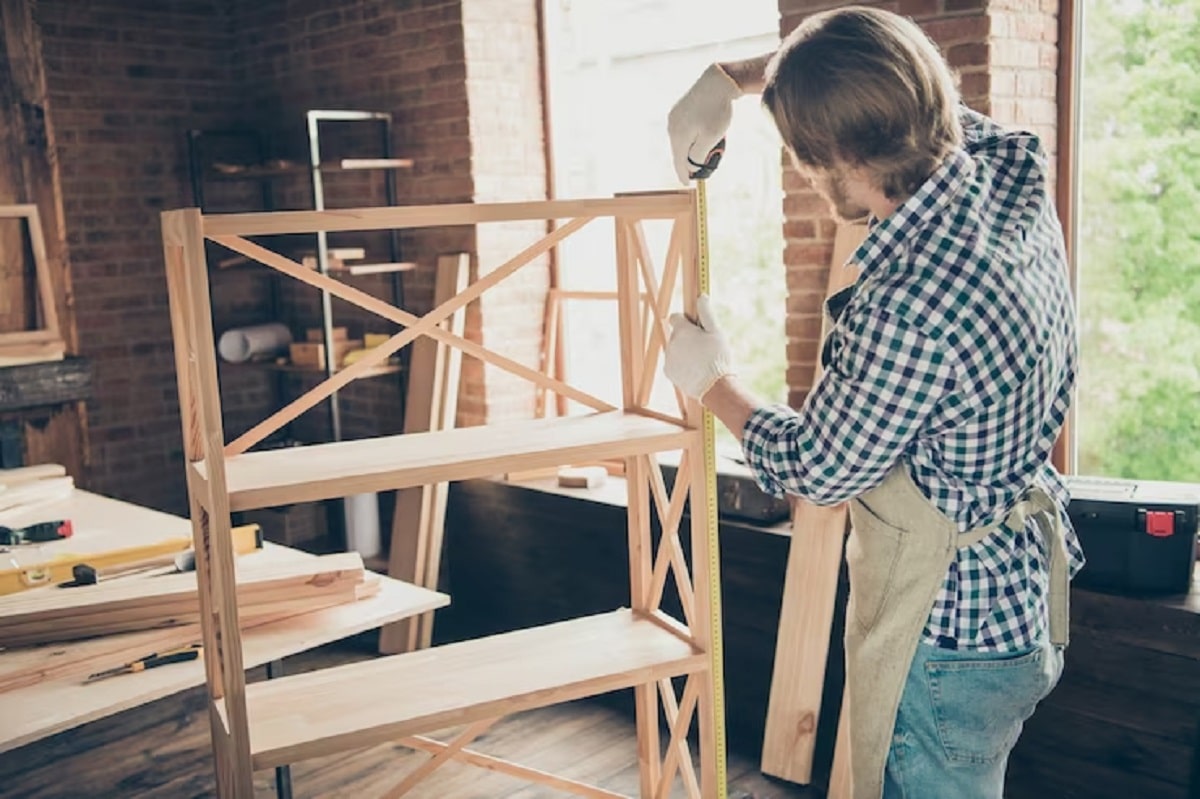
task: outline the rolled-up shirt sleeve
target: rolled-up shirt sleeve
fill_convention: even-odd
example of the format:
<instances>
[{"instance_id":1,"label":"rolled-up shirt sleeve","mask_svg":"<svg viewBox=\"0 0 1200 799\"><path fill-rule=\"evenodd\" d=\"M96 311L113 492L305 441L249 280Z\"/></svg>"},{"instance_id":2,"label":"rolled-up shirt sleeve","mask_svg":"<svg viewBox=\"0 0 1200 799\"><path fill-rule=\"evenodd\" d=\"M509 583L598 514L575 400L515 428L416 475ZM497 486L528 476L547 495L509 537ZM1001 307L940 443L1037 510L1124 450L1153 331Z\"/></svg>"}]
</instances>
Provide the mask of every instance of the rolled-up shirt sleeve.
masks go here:
<instances>
[{"instance_id":1,"label":"rolled-up shirt sleeve","mask_svg":"<svg viewBox=\"0 0 1200 799\"><path fill-rule=\"evenodd\" d=\"M955 386L954 371L940 343L906 320L878 311L848 325L838 325L831 333L828 364L822 377L799 411L780 404L760 407L751 416L743 430L741 442L747 462L761 490L772 495L796 494L817 505L832 505L851 499L880 484L888 471L922 431L939 404L951 397Z\"/></svg>"}]
</instances>

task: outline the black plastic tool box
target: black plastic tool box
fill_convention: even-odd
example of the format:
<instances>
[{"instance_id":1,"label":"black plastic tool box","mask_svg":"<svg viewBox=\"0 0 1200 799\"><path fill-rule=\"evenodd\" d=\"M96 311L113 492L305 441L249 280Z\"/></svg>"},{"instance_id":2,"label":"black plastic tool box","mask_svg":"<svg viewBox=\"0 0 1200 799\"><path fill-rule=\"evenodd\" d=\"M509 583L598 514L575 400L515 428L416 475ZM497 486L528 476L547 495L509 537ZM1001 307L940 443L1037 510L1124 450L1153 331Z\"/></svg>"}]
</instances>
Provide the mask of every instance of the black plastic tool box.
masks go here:
<instances>
[{"instance_id":1,"label":"black plastic tool box","mask_svg":"<svg viewBox=\"0 0 1200 799\"><path fill-rule=\"evenodd\" d=\"M1200 485L1195 484L1067 476L1065 480L1072 496L1067 512L1079 536L1087 562L1074 581L1075 586L1113 593L1142 594L1187 593L1193 580L1200 512Z\"/></svg>"}]
</instances>

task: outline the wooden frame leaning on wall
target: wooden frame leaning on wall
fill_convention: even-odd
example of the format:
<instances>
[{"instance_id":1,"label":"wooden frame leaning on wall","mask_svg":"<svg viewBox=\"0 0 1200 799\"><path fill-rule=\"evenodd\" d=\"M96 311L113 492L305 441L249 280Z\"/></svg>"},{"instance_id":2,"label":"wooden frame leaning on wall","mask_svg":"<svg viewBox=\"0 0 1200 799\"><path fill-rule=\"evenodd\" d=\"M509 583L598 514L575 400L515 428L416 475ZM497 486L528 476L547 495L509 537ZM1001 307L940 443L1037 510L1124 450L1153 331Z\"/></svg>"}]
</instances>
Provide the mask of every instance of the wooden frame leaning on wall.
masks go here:
<instances>
[{"instance_id":1,"label":"wooden frame leaning on wall","mask_svg":"<svg viewBox=\"0 0 1200 799\"><path fill-rule=\"evenodd\" d=\"M38 209L34 204L0 205L0 219L24 220L36 275L37 311L42 323L40 327L28 330L0 332L0 365L13 365L25 362L59 360L64 356L65 347L59 325L55 297Z\"/></svg>"},{"instance_id":2,"label":"wooden frame leaning on wall","mask_svg":"<svg viewBox=\"0 0 1200 799\"><path fill-rule=\"evenodd\" d=\"M713 508L703 455L702 408L676 391L677 414L649 408L673 303L694 314L699 275L698 208L694 190L583 200L204 215L197 209L168 210L162 218L191 515L194 533L214 752L220 796L250 797L254 770L393 741L432 755L386 795L401 796L440 766L455 759L593 798L622 795L466 748L494 721L504 715L620 689L634 689L641 797L667 797L680 780L689 799L717 798L718 758L713 652L712 557L705 509ZM607 458L623 458L628 481L629 607L537 627L246 685L240 644L230 514L237 511ZM402 326L388 341L227 443L223 429L205 258L208 239ZM452 332L441 321L598 218L613 220L622 395L619 407ZM580 414L270 451L252 451L266 436L423 335L584 406ZM303 266L247 238L275 234L476 225L522 220L567 220L421 317ZM650 219L670 226L669 246L661 264L654 264L642 226ZM679 474L668 492L655 455L663 450L682 450ZM689 505L690 558L681 540L685 502ZM661 605L671 590L683 618L671 617ZM428 734L451 727L459 728L454 738L439 741ZM652 537L652 512L661 532Z\"/></svg>"}]
</instances>

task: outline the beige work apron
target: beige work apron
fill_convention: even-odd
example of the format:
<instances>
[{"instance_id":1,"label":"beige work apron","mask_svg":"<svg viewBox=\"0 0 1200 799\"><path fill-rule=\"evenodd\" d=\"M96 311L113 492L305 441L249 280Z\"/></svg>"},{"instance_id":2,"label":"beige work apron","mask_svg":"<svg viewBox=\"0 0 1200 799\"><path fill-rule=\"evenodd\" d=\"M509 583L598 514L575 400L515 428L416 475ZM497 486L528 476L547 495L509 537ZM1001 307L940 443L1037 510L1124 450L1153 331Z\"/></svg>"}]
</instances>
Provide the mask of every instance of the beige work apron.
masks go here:
<instances>
[{"instance_id":1,"label":"beige work apron","mask_svg":"<svg viewBox=\"0 0 1200 799\"><path fill-rule=\"evenodd\" d=\"M959 548L972 546L994 531L999 524L959 533L956 525L934 506L912 481L903 460L891 469L881 484L849 503L852 528L846 547L850 586L845 635L846 667L846 699L849 703L850 766L854 799L880 799L883 777L903 687L932 605ZM1003 519L1010 529L1023 529L1028 518L1035 518L1045 538L1050 557L1048 608L1050 642L1066 647L1068 632L1068 572L1060 516L1054 500L1040 487L1031 487ZM856 291L853 285L831 295L823 306L824 330L830 332ZM821 361L827 366L832 356L832 339L824 338Z\"/></svg>"},{"instance_id":2,"label":"beige work apron","mask_svg":"<svg viewBox=\"0 0 1200 799\"><path fill-rule=\"evenodd\" d=\"M958 549L978 542L996 529L997 524L959 534L956 525L937 509L913 482L903 461L895 466L880 485L850 503L851 532L846 549L850 588L845 637L849 715L850 760L854 799L879 799L891 740L903 687L931 608ZM1035 486L1012 508L1005 520L1011 529L1022 529L1030 516L1036 518L1050 553L1049 607L1051 643L1067 645L1068 589L1066 557L1058 508L1046 491Z\"/></svg>"}]
</instances>

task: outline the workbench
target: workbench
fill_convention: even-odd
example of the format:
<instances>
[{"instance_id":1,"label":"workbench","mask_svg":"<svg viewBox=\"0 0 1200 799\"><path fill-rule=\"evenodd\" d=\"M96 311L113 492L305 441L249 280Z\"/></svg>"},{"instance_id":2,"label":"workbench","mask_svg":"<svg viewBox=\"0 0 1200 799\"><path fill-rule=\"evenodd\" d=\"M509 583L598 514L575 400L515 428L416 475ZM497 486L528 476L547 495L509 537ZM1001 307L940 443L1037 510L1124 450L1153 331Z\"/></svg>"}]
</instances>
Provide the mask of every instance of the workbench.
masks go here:
<instances>
[{"instance_id":1,"label":"workbench","mask_svg":"<svg viewBox=\"0 0 1200 799\"><path fill-rule=\"evenodd\" d=\"M53 679L0 694L0 754L74 727L205 684L204 663L198 659L83 685L81 678ZM243 650L246 669L267 664L269 676L277 676L282 658L397 621L428 609L427 591L382 576L379 593L369 598L304 614L242 631ZM44 552L88 552L142 544L192 534L189 520L77 489L69 497L39 507L39 517L72 519L75 534L69 539L41 546ZM263 549L240 558L288 559L313 557L305 552L267 543ZM277 773L281 796L288 793L286 769ZM0 663L21 653L19 649L11 652L0 651Z\"/></svg>"}]
</instances>

